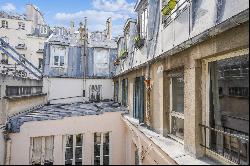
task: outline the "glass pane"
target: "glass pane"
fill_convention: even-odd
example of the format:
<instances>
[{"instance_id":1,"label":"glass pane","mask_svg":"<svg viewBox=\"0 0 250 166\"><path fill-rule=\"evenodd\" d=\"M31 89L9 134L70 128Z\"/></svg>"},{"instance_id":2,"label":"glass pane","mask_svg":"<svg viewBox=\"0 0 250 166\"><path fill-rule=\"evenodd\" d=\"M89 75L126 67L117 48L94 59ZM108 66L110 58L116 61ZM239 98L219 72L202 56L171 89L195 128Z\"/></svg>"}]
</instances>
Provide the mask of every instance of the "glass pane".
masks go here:
<instances>
[{"instance_id":1,"label":"glass pane","mask_svg":"<svg viewBox=\"0 0 250 166\"><path fill-rule=\"evenodd\" d=\"M94 165L100 165L100 157L95 157L94 161Z\"/></svg>"},{"instance_id":2,"label":"glass pane","mask_svg":"<svg viewBox=\"0 0 250 166\"><path fill-rule=\"evenodd\" d=\"M72 159L73 159L73 148L66 148L65 153L65 160Z\"/></svg>"},{"instance_id":3,"label":"glass pane","mask_svg":"<svg viewBox=\"0 0 250 166\"><path fill-rule=\"evenodd\" d=\"M103 165L109 165L109 156L104 156L103 161Z\"/></svg>"},{"instance_id":4,"label":"glass pane","mask_svg":"<svg viewBox=\"0 0 250 166\"><path fill-rule=\"evenodd\" d=\"M104 136L103 144L104 143L109 143L109 133L105 133Z\"/></svg>"},{"instance_id":5,"label":"glass pane","mask_svg":"<svg viewBox=\"0 0 250 166\"><path fill-rule=\"evenodd\" d=\"M76 159L75 161L75 165L82 165L82 159Z\"/></svg>"},{"instance_id":6,"label":"glass pane","mask_svg":"<svg viewBox=\"0 0 250 166\"><path fill-rule=\"evenodd\" d=\"M235 57L224 59L209 63L210 77L210 126L213 128L240 136L249 136L249 55L244 55ZM232 160L239 158L237 152L240 152L240 162L243 163L247 161L247 155L248 157L247 149L242 140L236 140L232 137L220 134L217 132L210 132L210 143L209 147L217 152L222 154L225 156L230 156Z\"/></svg>"},{"instance_id":7,"label":"glass pane","mask_svg":"<svg viewBox=\"0 0 250 166\"><path fill-rule=\"evenodd\" d=\"M65 163L65 165L72 165L72 160L66 160Z\"/></svg>"},{"instance_id":8,"label":"glass pane","mask_svg":"<svg viewBox=\"0 0 250 166\"><path fill-rule=\"evenodd\" d=\"M67 136L66 137L66 147L73 147L73 135L69 135Z\"/></svg>"},{"instance_id":9,"label":"glass pane","mask_svg":"<svg viewBox=\"0 0 250 166\"><path fill-rule=\"evenodd\" d=\"M97 144L101 144L101 133L95 133L94 136L94 142Z\"/></svg>"},{"instance_id":10,"label":"glass pane","mask_svg":"<svg viewBox=\"0 0 250 166\"><path fill-rule=\"evenodd\" d=\"M76 146L82 146L82 134L78 134L77 136L76 134Z\"/></svg>"},{"instance_id":11,"label":"glass pane","mask_svg":"<svg viewBox=\"0 0 250 166\"><path fill-rule=\"evenodd\" d=\"M109 155L109 144L103 144L103 155Z\"/></svg>"},{"instance_id":12,"label":"glass pane","mask_svg":"<svg viewBox=\"0 0 250 166\"><path fill-rule=\"evenodd\" d=\"M94 155L96 156L100 156L100 145L94 145Z\"/></svg>"},{"instance_id":13,"label":"glass pane","mask_svg":"<svg viewBox=\"0 0 250 166\"><path fill-rule=\"evenodd\" d=\"M75 158L82 158L82 148L77 147L75 150Z\"/></svg>"},{"instance_id":14,"label":"glass pane","mask_svg":"<svg viewBox=\"0 0 250 166\"><path fill-rule=\"evenodd\" d=\"M54 56L54 65L59 65L59 57L58 56Z\"/></svg>"},{"instance_id":15,"label":"glass pane","mask_svg":"<svg viewBox=\"0 0 250 166\"><path fill-rule=\"evenodd\" d=\"M182 139L184 139L184 120L176 117L172 116L172 134Z\"/></svg>"},{"instance_id":16,"label":"glass pane","mask_svg":"<svg viewBox=\"0 0 250 166\"><path fill-rule=\"evenodd\" d=\"M177 112L184 113L184 81L183 77L173 77L172 80L172 99L173 111Z\"/></svg>"},{"instance_id":17,"label":"glass pane","mask_svg":"<svg viewBox=\"0 0 250 166\"><path fill-rule=\"evenodd\" d=\"M60 66L64 66L64 56L60 56Z\"/></svg>"}]
</instances>

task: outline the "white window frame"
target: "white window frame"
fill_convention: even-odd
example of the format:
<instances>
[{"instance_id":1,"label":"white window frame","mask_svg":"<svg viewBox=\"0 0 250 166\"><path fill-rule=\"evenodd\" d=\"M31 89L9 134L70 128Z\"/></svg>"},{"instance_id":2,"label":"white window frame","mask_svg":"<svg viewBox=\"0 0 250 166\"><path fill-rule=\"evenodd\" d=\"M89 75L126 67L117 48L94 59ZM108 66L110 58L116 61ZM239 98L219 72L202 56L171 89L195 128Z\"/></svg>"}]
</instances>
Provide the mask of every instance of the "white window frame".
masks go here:
<instances>
[{"instance_id":1,"label":"white window frame","mask_svg":"<svg viewBox=\"0 0 250 166\"><path fill-rule=\"evenodd\" d=\"M184 144L184 139L182 139L178 137L173 134L172 133L172 117L178 118L183 120L184 121L185 121L184 114L185 110L183 110L183 113L178 112L174 111L173 110L173 78L176 78L174 77L170 77L170 112L169 116L170 130L169 136L171 137L177 141L183 144ZM184 80L184 75L183 78ZM185 88L184 89L185 91ZM184 129L185 131L185 128Z\"/></svg>"},{"instance_id":2,"label":"white window frame","mask_svg":"<svg viewBox=\"0 0 250 166\"><path fill-rule=\"evenodd\" d=\"M2 26L1 24L2 28L4 28L8 29L8 21L6 20L2 20L1 22Z\"/></svg>"},{"instance_id":3,"label":"white window frame","mask_svg":"<svg viewBox=\"0 0 250 166\"><path fill-rule=\"evenodd\" d=\"M75 150L77 146L76 145L76 135L81 135L82 137L82 148L81 146L82 150L82 159L81 157L82 161L82 165L84 165L84 141L85 143L84 138L84 134L80 133L82 134L68 134L63 136L63 162L65 165L65 158L66 146L67 136L73 136L73 154L72 165L75 165Z\"/></svg>"},{"instance_id":4,"label":"white window frame","mask_svg":"<svg viewBox=\"0 0 250 166\"><path fill-rule=\"evenodd\" d=\"M56 137L52 136L45 136L41 137L31 137L30 140L30 165L32 165L32 161L33 145L33 139L36 138L42 138L42 151L41 162L40 160L42 166L43 164L44 166L45 158L45 149L46 145L45 147L46 142L45 138L48 137L53 137L53 145L55 144L55 140L54 138ZM54 147L56 146L53 146L53 154L52 152L53 158L53 165L55 161L54 160Z\"/></svg>"},{"instance_id":5,"label":"white window frame","mask_svg":"<svg viewBox=\"0 0 250 166\"><path fill-rule=\"evenodd\" d=\"M43 34L47 34L48 30L48 27L44 26L41 26L40 29L40 33Z\"/></svg>"},{"instance_id":6,"label":"white window frame","mask_svg":"<svg viewBox=\"0 0 250 166\"><path fill-rule=\"evenodd\" d=\"M18 22L18 29L26 30L25 29L25 23L23 22Z\"/></svg>"},{"instance_id":7,"label":"white window frame","mask_svg":"<svg viewBox=\"0 0 250 166\"><path fill-rule=\"evenodd\" d=\"M100 157L100 165L103 165L103 157L104 159L103 152L103 146L104 134L108 134L107 133L109 134L109 155L105 155L108 156L109 156L109 165L112 165L111 158L112 160L111 155L111 139L112 141L111 136L111 132L96 132L93 134L93 147L96 147L94 146L95 144L94 139L95 133L99 133L101 134L101 138L100 151L100 156L97 157ZM92 162L94 166L94 162L95 158L96 157L94 152L96 151L93 149L93 160Z\"/></svg>"},{"instance_id":8,"label":"white window frame","mask_svg":"<svg viewBox=\"0 0 250 166\"><path fill-rule=\"evenodd\" d=\"M64 54L65 55L52 55L51 58L52 58L51 61L52 63L50 65L51 67L58 68L66 68L67 67L67 63L68 59L66 58L68 58L67 53L68 53L68 49L66 47ZM63 56L64 60L64 65L61 66L60 63L60 61ZM55 57L58 57L58 63L56 66L55 63ZM55 49L53 50L54 52L55 54ZM64 48L59 48L62 49Z\"/></svg>"},{"instance_id":9,"label":"white window frame","mask_svg":"<svg viewBox=\"0 0 250 166\"><path fill-rule=\"evenodd\" d=\"M139 14L140 26L140 36L145 39L147 38L148 34L148 12L149 14L148 9L148 4L146 4L144 8L143 8Z\"/></svg>"}]
</instances>

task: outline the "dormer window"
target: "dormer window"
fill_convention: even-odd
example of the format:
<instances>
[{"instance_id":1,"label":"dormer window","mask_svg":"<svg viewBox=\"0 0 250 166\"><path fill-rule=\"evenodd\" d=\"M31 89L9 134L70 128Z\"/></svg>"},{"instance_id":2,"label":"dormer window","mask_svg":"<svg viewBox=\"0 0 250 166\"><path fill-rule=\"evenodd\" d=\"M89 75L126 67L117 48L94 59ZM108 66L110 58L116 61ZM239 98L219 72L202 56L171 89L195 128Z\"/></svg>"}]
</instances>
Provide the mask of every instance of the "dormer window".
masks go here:
<instances>
[{"instance_id":1,"label":"dormer window","mask_svg":"<svg viewBox=\"0 0 250 166\"><path fill-rule=\"evenodd\" d=\"M147 6L143 8L139 14L140 31L140 35L142 38L146 38L147 37L148 25L148 6L146 5Z\"/></svg>"},{"instance_id":2,"label":"dormer window","mask_svg":"<svg viewBox=\"0 0 250 166\"><path fill-rule=\"evenodd\" d=\"M7 30L8 26L8 21L4 20L2 20L2 28L6 28Z\"/></svg>"},{"instance_id":3,"label":"dormer window","mask_svg":"<svg viewBox=\"0 0 250 166\"><path fill-rule=\"evenodd\" d=\"M25 23L21 22L18 22L19 29L18 27L18 29L26 30L25 29Z\"/></svg>"},{"instance_id":4,"label":"dormer window","mask_svg":"<svg viewBox=\"0 0 250 166\"><path fill-rule=\"evenodd\" d=\"M47 34L48 30L48 28L44 26L41 26L40 29L40 33L43 34Z\"/></svg>"}]
</instances>

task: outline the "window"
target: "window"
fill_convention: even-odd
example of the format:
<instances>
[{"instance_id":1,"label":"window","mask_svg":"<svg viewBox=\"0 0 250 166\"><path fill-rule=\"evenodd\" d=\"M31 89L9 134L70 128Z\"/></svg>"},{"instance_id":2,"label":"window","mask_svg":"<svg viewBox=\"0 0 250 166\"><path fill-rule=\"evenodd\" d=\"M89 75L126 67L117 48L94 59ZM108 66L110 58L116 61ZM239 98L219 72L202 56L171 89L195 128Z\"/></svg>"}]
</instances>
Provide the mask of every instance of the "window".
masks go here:
<instances>
[{"instance_id":1,"label":"window","mask_svg":"<svg viewBox=\"0 0 250 166\"><path fill-rule=\"evenodd\" d=\"M110 136L109 132L105 133L94 133L94 165L109 165L110 163Z\"/></svg>"},{"instance_id":2,"label":"window","mask_svg":"<svg viewBox=\"0 0 250 166\"><path fill-rule=\"evenodd\" d=\"M176 5L174 5L174 9L172 9L168 15L163 15L163 16L162 20L166 27L173 19L175 19L185 8L186 10L186 5L187 7L189 2L186 0L163 0L163 6L166 6L172 3Z\"/></svg>"},{"instance_id":3,"label":"window","mask_svg":"<svg viewBox=\"0 0 250 166\"><path fill-rule=\"evenodd\" d=\"M181 139L184 139L184 78L182 73L176 73L171 75L170 86L170 129L170 133L175 136Z\"/></svg>"},{"instance_id":4,"label":"window","mask_svg":"<svg viewBox=\"0 0 250 166\"><path fill-rule=\"evenodd\" d=\"M25 23L21 22L18 22L18 29L26 30L25 29Z\"/></svg>"},{"instance_id":5,"label":"window","mask_svg":"<svg viewBox=\"0 0 250 166\"><path fill-rule=\"evenodd\" d=\"M47 137L37 137L31 138L31 151L30 149L31 155L31 163L29 164L36 165L53 165L54 160L53 156L54 144L54 138L53 136L49 136Z\"/></svg>"},{"instance_id":6,"label":"window","mask_svg":"<svg viewBox=\"0 0 250 166\"><path fill-rule=\"evenodd\" d=\"M5 53L1 53L1 64L6 64L7 66L8 62L8 57Z\"/></svg>"},{"instance_id":7,"label":"window","mask_svg":"<svg viewBox=\"0 0 250 166\"><path fill-rule=\"evenodd\" d=\"M133 116L135 119L139 119L139 123L143 123L144 121L144 95L145 97L144 93L145 91L144 84L144 80L145 80L143 76L141 77L136 77L135 80L134 88L134 92L133 96L134 94L133 107Z\"/></svg>"},{"instance_id":8,"label":"window","mask_svg":"<svg viewBox=\"0 0 250 166\"><path fill-rule=\"evenodd\" d=\"M146 8L148 7L144 8L141 12L139 16L140 24L140 32L141 38L145 38L147 37L148 25L148 8Z\"/></svg>"},{"instance_id":9,"label":"window","mask_svg":"<svg viewBox=\"0 0 250 166\"><path fill-rule=\"evenodd\" d=\"M119 98L119 81L116 81L114 85L114 89L115 87L114 92L114 101L117 102L118 102Z\"/></svg>"},{"instance_id":10,"label":"window","mask_svg":"<svg viewBox=\"0 0 250 166\"><path fill-rule=\"evenodd\" d=\"M240 55L229 58L227 54L207 62L207 72L209 73L208 78L207 87L206 91L209 91L207 103L208 104L207 109L206 126L204 125L202 126L204 130L204 146L208 149L218 154L223 157L228 159L238 164L246 164L248 161L248 147L249 141L245 141L249 139L249 105L249 55L240 54ZM220 91L223 91L223 95L220 95ZM237 55L237 52L234 53Z\"/></svg>"},{"instance_id":11,"label":"window","mask_svg":"<svg viewBox=\"0 0 250 166\"><path fill-rule=\"evenodd\" d=\"M128 102L128 79L123 79L122 82L122 104L123 106L127 106Z\"/></svg>"},{"instance_id":12,"label":"window","mask_svg":"<svg viewBox=\"0 0 250 166\"><path fill-rule=\"evenodd\" d=\"M65 63L64 62L64 56L54 56L54 61L53 66L62 67L63 67Z\"/></svg>"},{"instance_id":13,"label":"window","mask_svg":"<svg viewBox=\"0 0 250 166\"><path fill-rule=\"evenodd\" d=\"M67 135L64 137L65 141L65 165L82 165L83 161L83 147L82 149L83 143L83 136L82 134L79 134L75 135Z\"/></svg>"},{"instance_id":14,"label":"window","mask_svg":"<svg viewBox=\"0 0 250 166\"><path fill-rule=\"evenodd\" d=\"M90 85L89 88L89 100L91 101L100 102L98 101L102 100L102 85Z\"/></svg>"},{"instance_id":15,"label":"window","mask_svg":"<svg viewBox=\"0 0 250 166\"><path fill-rule=\"evenodd\" d=\"M44 59L40 58L39 57L38 62L39 60L38 69L42 69L43 64L43 60Z\"/></svg>"},{"instance_id":16,"label":"window","mask_svg":"<svg viewBox=\"0 0 250 166\"><path fill-rule=\"evenodd\" d=\"M135 151L135 165L140 165L139 158L139 153L137 148Z\"/></svg>"},{"instance_id":17,"label":"window","mask_svg":"<svg viewBox=\"0 0 250 166\"><path fill-rule=\"evenodd\" d=\"M48 28L45 26L41 26L40 29L40 33L43 34L47 34Z\"/></svg>"},{"instance_id":18,"label":"window","mask_svg":"<svg viewBox=\"0 0 250 166\"><path fill-rule=\"evenodd\" d=\"M4 20L2 20L2 28L6 28L7 30L8 26L8 21Z\"/></svg>"}]
</instances>

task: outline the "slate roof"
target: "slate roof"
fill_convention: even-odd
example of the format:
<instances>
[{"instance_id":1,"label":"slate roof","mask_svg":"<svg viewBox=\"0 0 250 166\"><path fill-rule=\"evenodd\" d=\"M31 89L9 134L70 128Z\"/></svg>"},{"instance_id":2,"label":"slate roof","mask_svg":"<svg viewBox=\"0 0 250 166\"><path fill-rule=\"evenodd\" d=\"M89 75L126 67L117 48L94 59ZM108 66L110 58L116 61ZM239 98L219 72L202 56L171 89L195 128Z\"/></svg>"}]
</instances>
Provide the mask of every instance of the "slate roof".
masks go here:
<instances>
[{"instance_id":1,"label":"slate roof","mask_svg":"<svg viewBox=\"0 0 250 166\"><path fill-rule=\"evenodd\" d=\"M98 115L102 114L106 112L122 112L126 113L127 109L124 107L120 106L120 104L112 101L107 101L105 102L92 103L90 102L81 103L63 104L58 104L45 106L31 110L31 111L26 112L10 117L6 125L6 129L5 130L10 133L16 133L20 132L20 127L26 122L36 121L57 120L62 119L66 117L87 116L88 115Z\"/></svg>"}]
</instances>

